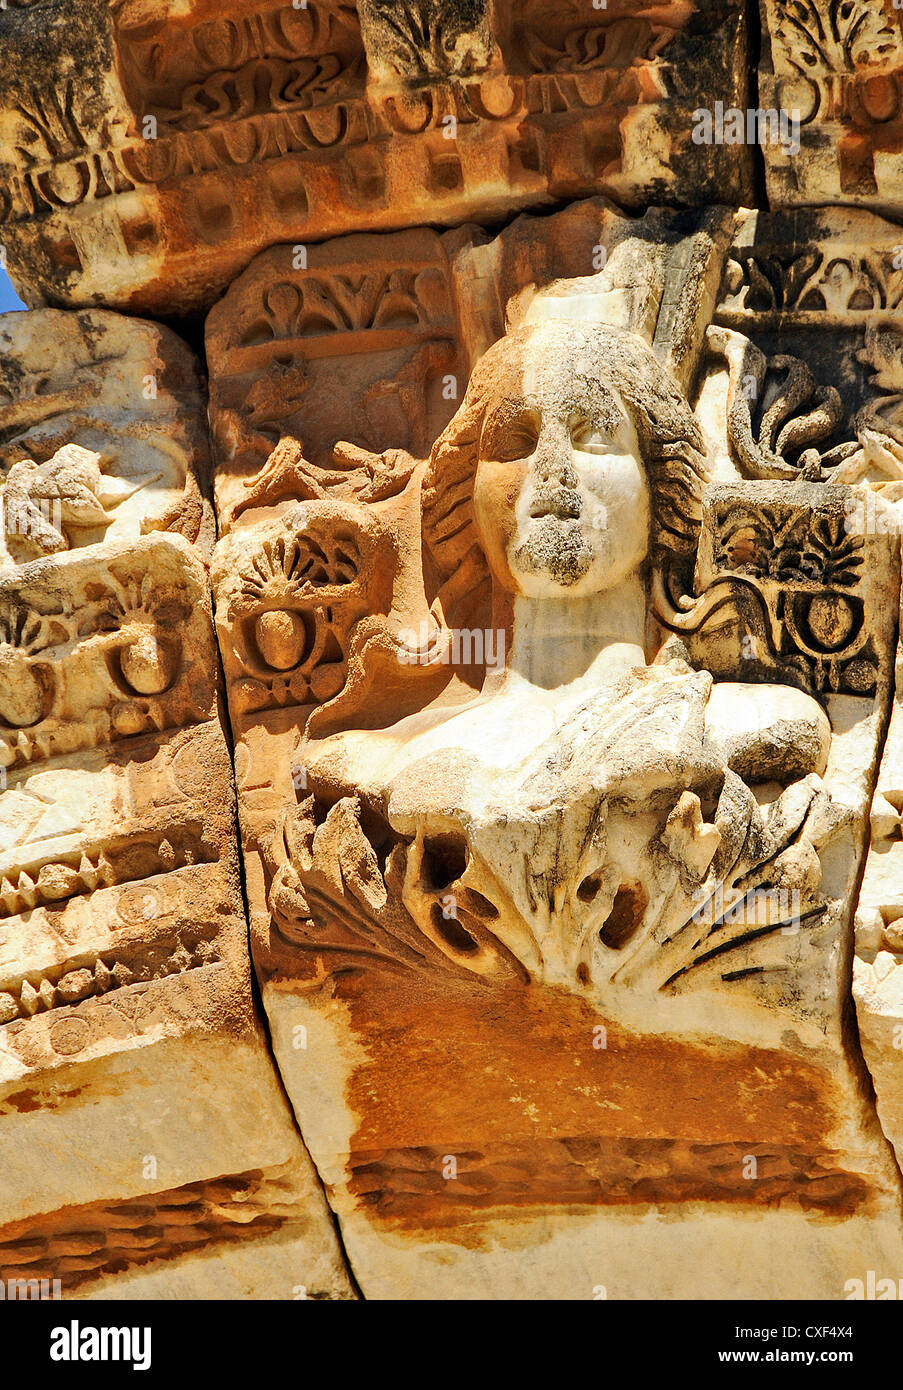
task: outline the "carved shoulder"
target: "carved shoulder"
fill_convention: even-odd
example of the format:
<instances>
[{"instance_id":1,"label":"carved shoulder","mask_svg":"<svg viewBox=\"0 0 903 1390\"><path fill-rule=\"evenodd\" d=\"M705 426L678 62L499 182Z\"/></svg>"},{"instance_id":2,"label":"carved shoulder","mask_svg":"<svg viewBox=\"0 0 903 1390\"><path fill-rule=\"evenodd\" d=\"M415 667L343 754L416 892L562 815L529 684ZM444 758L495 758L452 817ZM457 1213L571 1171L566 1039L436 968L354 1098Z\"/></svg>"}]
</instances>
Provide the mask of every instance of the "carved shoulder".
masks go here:
<instances>
[{"instance_id":1,"label":"carved shoulder","mask_svg":"<svg viewBox=\"0 0 903 1390\"><path fill-rule=\"evenodd\" d=\"M705 745L748 782L777 781L783 783L814 773L822 774L826 768L831 740L830 723L820 705L808 694L788 686L723 682L713 686L706 710Z\"/></svg>"}]
</instances>

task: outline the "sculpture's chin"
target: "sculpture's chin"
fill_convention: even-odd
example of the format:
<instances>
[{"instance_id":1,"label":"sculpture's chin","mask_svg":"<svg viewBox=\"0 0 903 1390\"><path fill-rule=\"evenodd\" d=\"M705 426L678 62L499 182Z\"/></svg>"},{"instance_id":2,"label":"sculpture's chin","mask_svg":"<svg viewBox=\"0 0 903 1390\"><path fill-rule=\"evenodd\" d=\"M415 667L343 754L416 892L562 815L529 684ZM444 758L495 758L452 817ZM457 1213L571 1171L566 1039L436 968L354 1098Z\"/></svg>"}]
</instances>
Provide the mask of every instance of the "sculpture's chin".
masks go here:
<instances>
[{"instance_id":1,"label":"sculpture's chin","mask_svg":"<svg viewBox=\"0 0 903 1390\"><path fill-rule=\"evenodd\" d=\"M572 589L586 578L596 557L594 550L585 537L578 521L549 516L531 521L527 536L513 553L512 571L527 580L531 590L535 589L535 580L546 578L558 589Z\"/></svg>"}]
</instances>

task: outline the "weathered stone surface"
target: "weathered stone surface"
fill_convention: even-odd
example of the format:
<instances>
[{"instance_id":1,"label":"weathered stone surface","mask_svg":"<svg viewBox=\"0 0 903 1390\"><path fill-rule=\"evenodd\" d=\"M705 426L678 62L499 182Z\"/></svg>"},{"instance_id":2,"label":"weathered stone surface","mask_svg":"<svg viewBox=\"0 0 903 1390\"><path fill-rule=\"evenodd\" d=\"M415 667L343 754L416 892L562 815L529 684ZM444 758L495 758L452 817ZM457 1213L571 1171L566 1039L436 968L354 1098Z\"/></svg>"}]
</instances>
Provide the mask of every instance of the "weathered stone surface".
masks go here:
<instances>
[{"instance_id":1,"label":"weathered stone surface","mask_svg":"<svg viewBox=\"0 0 903 1390\"><path fill-rule=\"evenodd\" d=\"M1 446L8 469L2 495L8 545L0 581L0 1251L0 1277L59 1278L65 1293L123 1289L139 1270L163 1296L186 1283L196 1296L291 1297L302 1282L329 1298L351 1295L323 1198L285 1101L254 1009L235 831L233 775L219 713L219 683L204 552L211 539L210 503L203 498L208 448L196 364L172 333L108 313L44 311L0 320ZM128 487L117 507L106 495L118 483ZM229 1253L247 1235L248 1249Z\"/></svg>"},{"instance_id":2,"label":"weathered stone surface","mask_svg":"<svg viewBox=\"0 0 903 1390\"><path fill-rule=\"evenodd\" d=\"M726 389L710 394L725 335L745 217L625 219L589 203L539 225L524 219L493 243L471 232L445 238L461 353L476 364L460 406L424 460L411 440L390 435L383 453L335 445L384 346L370 327L341 398L314 378L308 405L318 446L284 436L258 474L240 478L254 505L236 508L235 417L215 412L224 523L211 574L233 726L254 955L280 1070L367 1297L586 1297L597 1284L619 1297L721 1297L753 1292L841 1297L850 1260L899 1260L898 1171L865 1091L863 1063L846 1004L852 907L890 689L899 565L886 535L849 535L848 518L871 489L831 481L843 411L814 412L815 382L786 401L754 373L748 446ZM228 365L249 313L237 292L210 319L211 363ZM361 242L358 263L391 275L399 242ZM873 329L867 314L837 324L840 357ZM691 1271L667 1235L676 1214L699 1256ZM283 370L297 371L310 346L285 334ZM746 1260L732 1275L717 1252L742 1239ZM745 351L764 356L752 304ZM248 420L246 383L235 394L237 420ZM792 353L797 329L791 316L782 343ZM780 1274L772 1257L777 1239L787 1244ZM604 246L603 271L581 263Z\"/></svg>"},{"instance_id":3,"label":"weathered stone surface","mask_svg":"<svg viewBox=\"0 0 903 1390\"><path fill-rule=\"evenodd\" d=\"M901 718L899 700L895 701L870 814L870 846L856 913L855 955L853 961L853 993L864 1055L875 1086L877 1111L899 1162L903 1156L903 1111L901 1107L901 1049L903 1045L903 954L899 925L903 910L903 868L901 864L900 803Z\"/></svg>"},{"instance_id":4,"label":"weathered stone surface","mask_svg":"<svg viewBox=\"0 0 903 1390\"><path fill-rule=\"evenodd\" d=\"M692 143L691 112L714 91L728 104L746 100L746 19L737 0L647 5L451 0L394 0L391 5L319 0L300 6L269 0L249 11L243 0L193 0L174 9L169 3L47 0L41 6L0 10L0 233L14 279L28 304L105 305L161 316L209 306L260 249L278 242L311 243L340 233L504 217L518 208L602 191L633 207L651 197L683 203L751 199L751 153Z\"/></svg>"},{"instance_id":5,"label":"weathered stone surface","mask_svg":"<svg viewBox=\"0 0 903 1390\"><path fill-rule=\"evenodd\" d=\"M162 327L96 309L79 313L46 310L0 316L0 463L3 467L0 567L104 541L114 543L155 531L175 532L194 542L200 555L209 556L215 533L209 491L209 447L205 417L205 399L196 360L175 334Z\"/></svg>"},{"instance_id":6,"label":"weathered stone surface","mask_svg":"<svg viewBox=\"0 0 903 1390\"><path fill-rule=\"evenodd\" d=\"M763 41L759 78L759 106L776 114L784 111L792 123L789 140L772 139L763 144L768 194L772 207L845 203L898 214L903 204L903 152L901 148L901 79L903 75L903 33L900 9L877 0L759 0L762 15Z\"/></svg>"},{"instance_id":7,"label":"weathered stone surface","mask_svg":"<svg viewBox=\"0 0 903 1390\"><path fill-rule=\"evenodd\" d=\"M192 1183L168 1192L145 1189L123 1202L110 1201L69 1207L38 1223L26 1220L3 1228L0 1265L16 1279L41 1278L47 1269L57 1271L68 1296L80 1299L248 1299L328 1299L351 1296L331 1243L323 1238L321 1198L311 1179L309 1162L296 1159L280 1165ZM258 1083L247 1096L248 1107L259 1105L261 1090ZM226 1108L238 1098L232 1091L222 1102Z\"/></svg>"},{"instance_id":8,"label":"weathered stone surface","mask_svg":"<svg viewBox=\"0 0 903 1390\"><path fill-rule=\"evenodd\" d=\"M889 0L564 0L178 0L0 0L0 254L33 311L0 317L0 1281L58 1279L73 1299L844 1298L903 1269L903 963L901 546L903 494L903 199L898 98L903 20ZM187 348L205 338L206 373Z\"/></svg>"},{"instance_id":9,"label":"weathered stone surface","mask_svg":"<svg viewBox=\"0 0 903 1390\"><path fill-rule=\"evenodd\" d=\"M332 461L332 448L339 438L364 451L387 445L425 454L432 439L454 412L454 399L466 368L458 348L458 330L449 259L440 236L421 229L385 236L343 238L312 250L299 269L292 247L276 247L257 258L210 314L207 321L207 352L212 374L211 414L218 461L216 492L221 529L286 490L285 469L293 466L287 459L260 473L281 437L298 437L307 460L320 466Z\"/></svg>"}]
</instances>

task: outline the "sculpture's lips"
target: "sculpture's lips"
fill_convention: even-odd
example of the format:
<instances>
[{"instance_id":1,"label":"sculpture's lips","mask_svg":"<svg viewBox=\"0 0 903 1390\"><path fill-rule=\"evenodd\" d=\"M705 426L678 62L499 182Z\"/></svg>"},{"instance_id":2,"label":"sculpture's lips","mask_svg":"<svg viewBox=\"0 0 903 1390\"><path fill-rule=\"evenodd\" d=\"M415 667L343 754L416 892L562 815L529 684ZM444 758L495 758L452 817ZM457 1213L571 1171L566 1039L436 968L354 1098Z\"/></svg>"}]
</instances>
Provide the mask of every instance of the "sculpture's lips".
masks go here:
<instances>
[{"instance_id":1,"label":"sculpture's lips","mask_svg":"<svg viewBox=\"0 0 903 1390\"><path fill-rule=\"evenodd\" d=\"M553 516L563 519L579 519L582 511L581 499L576 492L559 489L552 492L541 492L536 495L530 507L530 518Z\"/></svg>"}]
</instances>

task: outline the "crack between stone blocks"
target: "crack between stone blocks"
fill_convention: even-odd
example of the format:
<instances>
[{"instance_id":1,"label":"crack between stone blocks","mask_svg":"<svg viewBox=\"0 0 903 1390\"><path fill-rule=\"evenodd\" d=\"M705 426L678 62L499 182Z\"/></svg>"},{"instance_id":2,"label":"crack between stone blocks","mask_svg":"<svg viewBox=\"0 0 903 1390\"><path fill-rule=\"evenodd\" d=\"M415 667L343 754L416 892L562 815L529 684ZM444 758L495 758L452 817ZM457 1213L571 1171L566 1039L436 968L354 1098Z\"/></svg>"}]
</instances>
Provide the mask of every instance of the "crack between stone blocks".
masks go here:
<instances>
[{"instance_id":1,"label":"crack between stone blocks","mask_svg":"<svg viewBox=\"0 0 903 1390\"><path fill-rule=\"evenodd\" d=\"M876 738L874 760L858 847L858 870L843 923L842 943L843 953L840 967L842 996L841 1001L841 1042L855 1080L859 1086L861 1101L873 1118L878 1132L883 1139L898 1182L899 1196L903 1207L903 1172L894 1146L882 1123L874 1080L866 1060L859 1031L856 1007L852 987L856 916L871 846L871 809L886 748L888 733L896 696L896 655L900 638L899 613L903 572L898 570L896 589L896 619L892 636L889 686L887 703Z\"/></svg>"},{"instance_id":2,"label":"crack between stone blocks","mask_svg":"<svg viewBox=\"0 0 903 1390\"><path fill-rule=\"evenodd\" d=\"M207 578L217 663L218 686L221 693L219 718L231 767L233 800L232 819L235 837L238 883L245 920L251 994L255 1013L277 1085L285 1103L294 1130L306 1156L315 1185L320 1194L334 1233L343 1269L356 1300L367 1301L356 1276L344 1238L340 1220L329 1199L329 1193L307 1145L298 1119L285 1085L273 1045L271 1030L254 964L251 941L250 904L244 860L244 851L238 807L238 787L236 775L235 744L226 692L225 672L215 622L215 600L208 574ZM214 518L219 526L214 507Z\"/></svg>"},{"instance_id":3,"label":"crack between stone blocks","mask_svg":"<svg viewBox=\"0 0 903 1390\"><path fill-rule=\"evenodd\" d=\"M759 0L747 0L746 13L747 47L747 101L750 109L759 110L759 75L763 46L763 26ZM761 145L755 142L751 149L754 206L760 210L770 211L767 187L765 156Z\"/></svg>"}]
</instances>

